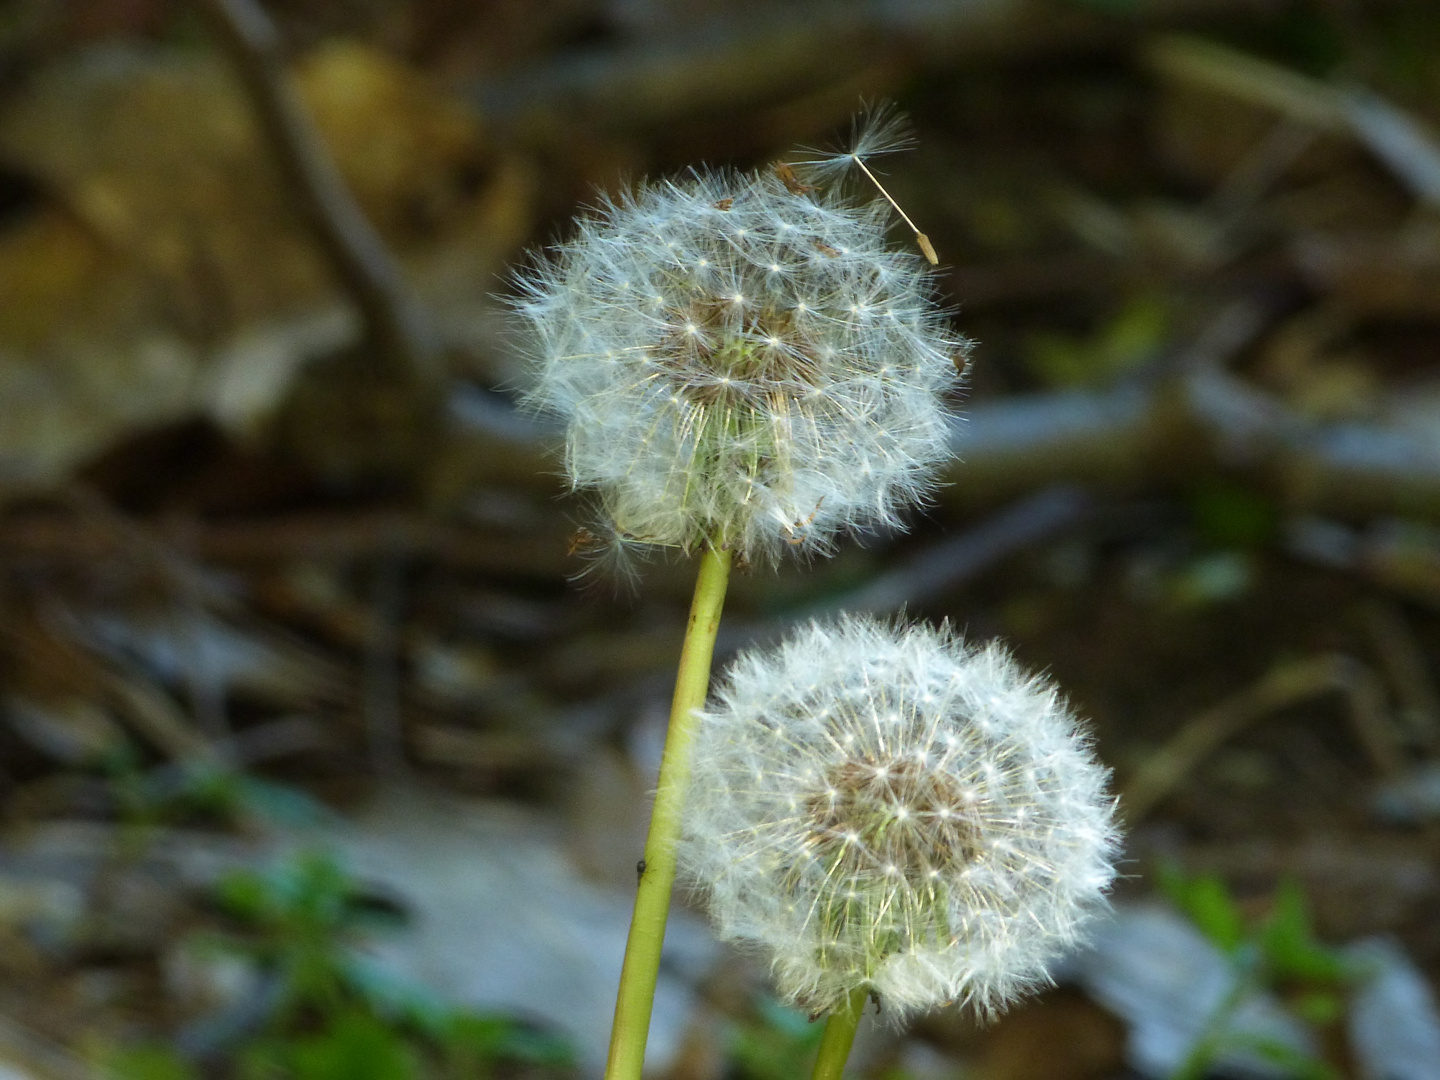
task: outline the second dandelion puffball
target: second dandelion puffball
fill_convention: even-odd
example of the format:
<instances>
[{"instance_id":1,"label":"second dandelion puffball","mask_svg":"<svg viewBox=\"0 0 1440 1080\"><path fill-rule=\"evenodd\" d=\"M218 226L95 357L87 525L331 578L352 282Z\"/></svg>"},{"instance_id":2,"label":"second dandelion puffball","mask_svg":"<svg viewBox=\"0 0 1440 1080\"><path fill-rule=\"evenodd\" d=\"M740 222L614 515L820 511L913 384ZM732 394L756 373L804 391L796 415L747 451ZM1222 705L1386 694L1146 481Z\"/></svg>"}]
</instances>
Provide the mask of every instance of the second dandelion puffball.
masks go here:
<instances>
[{"instance_id":1,"label":"second dandelion puffball","mask_svg":"<svg viewBox=\"0 0 1440 1080\"><path fill-rule=\"evenodd\" d=\"M950 457L950 418L944 394L956 386L967 343L953 334L934 298L934 278L919 256L887 244L888 205L876 199L857 203L837 190L803 184L794 171L768 169L752 174L697 172L685 180L641 185L579 222L577 234L520 274L517 309L530 326L536 362L531 402L567 420L566 467L573 485L597 493L602 532L616 541L691 551L719 541L751 561L773 561L786 551L823 552L840 531L896 523L898 510L928 494L938 465Z\"/></svg>"},{"instance_id":2,"label":"second dandelion puffball","mask_svg":"<svg viewBox=\"0 0 1440 1080\"><path fill-rule=\"evenodd\" d=\"M901 630L868 618L804 628L775 651L742 655L699 723L680 862L704 892L722 936L764 950L784 997L809 1010L837 1009L855 989L870 989L896 1017L957 1000L987 1014L1046 979L1048 966L1103 903L1117 842L1112 799L1106 793L1107 771L1095 760L1071 713L1050 683L1022 672L1000 646L971 649L948 631L919 626Z\"/></svg>"}]
</instances>

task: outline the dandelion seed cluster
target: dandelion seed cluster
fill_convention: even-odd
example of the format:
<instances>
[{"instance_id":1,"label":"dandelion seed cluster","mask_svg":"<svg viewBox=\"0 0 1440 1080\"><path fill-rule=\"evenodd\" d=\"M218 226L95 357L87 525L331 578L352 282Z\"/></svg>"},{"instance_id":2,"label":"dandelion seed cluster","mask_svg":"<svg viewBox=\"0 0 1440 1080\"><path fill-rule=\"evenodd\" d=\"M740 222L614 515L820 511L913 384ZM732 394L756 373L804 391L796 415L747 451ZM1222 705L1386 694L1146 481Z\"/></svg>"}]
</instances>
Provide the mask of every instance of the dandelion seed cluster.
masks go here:
<instances>
[{"instance_id":1,"label":"dandelion seed cluster","mask_svg":"<svg viewBox=\"0 0 1440 1080\"><path fill-rule=\"evenodd\" d=\"M597 492L603 534L621 544L659 545L690 552L719 538L746 560L774 561L786 550L825 551L840 530L897 524L897 511L929 493L935 470L950 454L946 393L956 385L966 350L934 300L934 278L918 256L886 244L889 211L882 201L849 201L835 184L811 188L792 173L763 170L757 173L695 172L686 180L647 184L601 205L570 240L520 274L516 307L533 331L536 374L529 401L568 420L567 470L573 486ZM797 176L820 180L836 171L821 162Z\"/></svg>"},{"instance_id":2,"label":"dandelion seed cluster","mask_svg":"<svg viewBox=\"0 0 1440 1080\"><path fill-rule=\"evenodd\" d=\"M722 937L764 947L784 996L810 1010L834 1009L854 988L869 987L897 1017L958 999L985 1015L1046 979L1047 966L1078 934L1112 879L1117 836L1107 778L1053 686L1021 671L1000 645L972 650L946 629L898 629L870 619L852 618L803 630L772 653L748 653L735 663L714 704L699 720L681 864L688 876L705 890Z\"/></svg>"}]
</instances>

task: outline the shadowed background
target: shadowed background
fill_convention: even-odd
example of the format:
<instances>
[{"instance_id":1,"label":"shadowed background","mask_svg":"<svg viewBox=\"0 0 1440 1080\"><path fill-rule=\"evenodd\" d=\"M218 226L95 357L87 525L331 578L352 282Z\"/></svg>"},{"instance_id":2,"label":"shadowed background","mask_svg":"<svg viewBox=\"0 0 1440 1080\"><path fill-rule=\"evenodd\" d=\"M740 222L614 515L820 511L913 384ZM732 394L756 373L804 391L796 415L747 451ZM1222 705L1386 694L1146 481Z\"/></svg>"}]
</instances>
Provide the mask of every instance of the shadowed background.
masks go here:
<instances>
[{"instance_id":1,"label":"shadowed background","mask_svg":"<svg viewBox=\"0 0 1440 1080\"><path fill-rule=\"evenodd\" d=\"M658 561L630 588L588 576L551 428L514 410L524 354L503 309L507 267L558 238L596 194L702 162L750 169L843 137L861 101L893 100L913 118L918 149L877 161L888 189L939 250L943 296L976 349L945 488L904 535L872 535L818 562L734 579L717 657L839 608L945 619L1051 673L1091 722L1131 823L1123 909L1162 896L1204 934L1184 959L1226 967L1268 926L1313 922L1314 950L1383 948L1420 1000L1409 1036L1363 1028L1355 984L1278 962L1259 978L1275 1008L1311 1034L1301 1056L1360 1077L1365 1041L1440 1040L1417 973L1440 974L1436 841L1440 785L1440 14L1430 4L1348 0L934 0L771 4L662 0L299 2L35 0L0 9L0 979L0 1067L21 1076L381 1076L587 1074L600 1056L694 567ZM1168 1021L1144 1013L1144 977L1119 961L1061 971L1064 985L986 1029L946 1012L909 1034L866 1027L853 1066L868 1076L1106 1077L1179 1068L1139 1035L1201 1031L1213 1005L1177 990ZM659 996L652 1066L674 1080L777 1080L805 1067L812 1029L766 999L764 971L710 942L699 911L677 922Z\"/></svg>"}]
</instances>

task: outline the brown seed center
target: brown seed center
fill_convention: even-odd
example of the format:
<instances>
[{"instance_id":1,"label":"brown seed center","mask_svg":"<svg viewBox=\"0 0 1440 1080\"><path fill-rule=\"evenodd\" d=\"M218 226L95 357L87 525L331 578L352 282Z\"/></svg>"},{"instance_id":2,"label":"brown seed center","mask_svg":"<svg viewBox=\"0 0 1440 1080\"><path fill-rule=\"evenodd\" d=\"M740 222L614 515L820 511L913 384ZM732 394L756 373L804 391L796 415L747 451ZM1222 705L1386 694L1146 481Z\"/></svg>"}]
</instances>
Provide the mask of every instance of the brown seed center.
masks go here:
<instances>
[{"instance_id":1,"label":"brown seed center","mask_svg":"<svg viewBox=\"0 0 1440 1080\"><path fill-rule=\"evenodd\" d=\"M914 760L886 760L868 757L842 761L826 774L824 786L806 800L810 838L818 857L835 873L850 876L871 873L917 881L933 876L933 872L954 873L980 856L980 831L974 792L952 776Z\"/></svg>"},{"instance_id":2,"label":"brown seed center","mask_svg":"<svg viewBox=\"0 0 1440 1080\"><path fill-rule=\"evenodd\" d=\"M697 297L666 313L667 328L648 355L671 374L680 393L698 404L732 403L751 398L758 402L778 392L792 394L795 382L818 386L820 363L807 336L797 331L794 313L779 307L715 296Z\"/></svg>"}]
</instances>

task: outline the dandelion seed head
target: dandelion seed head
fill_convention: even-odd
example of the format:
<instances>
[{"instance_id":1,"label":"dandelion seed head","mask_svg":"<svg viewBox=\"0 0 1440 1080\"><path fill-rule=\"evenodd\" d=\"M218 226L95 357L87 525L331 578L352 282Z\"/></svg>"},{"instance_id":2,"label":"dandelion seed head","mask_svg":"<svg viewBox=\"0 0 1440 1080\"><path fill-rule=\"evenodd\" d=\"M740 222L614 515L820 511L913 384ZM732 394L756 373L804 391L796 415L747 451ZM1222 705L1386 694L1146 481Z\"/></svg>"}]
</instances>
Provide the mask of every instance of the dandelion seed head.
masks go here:
<instances>
[{"instance_id":1,"label":"dandelion seed head","mask_svg":"<svg viewBox=\"0 0 1440 1080\"><path fill-rule=\"evenodd\" d=\"M603 525L594 534L624 536L633 545L694 551L720 538L750 563L825 553L843 532L900 525L903 509L927 498L951 449L951 395L968 343L951 330L929 267L910 251L887 244L888 207L870 194L861 199L815 183L793 191L772 169L749 173L695 171L686 178L646 184L607 200L577 224L574 236L517 273L514 306L531 331L533 380L527 401L568 423L564 462L573 487L593 493Z\"/></svg>"},{"instance_id":2,"label":"dandelion seed head","mask_svg":"<svg viewBox=\"0 0 1440 1080\"><path fill-rule=\"evenodd\" d=\"M897 1018L957 999L986 1015L1043 982L1058 953L1075 942L1113 879L1117 834L1105 769L1096 761L1072 714L1047 683L1023 672L998 645L973 649L945 628L897 628L865 617L803 628L775 650L741 655L699 722L680 859L685 873L705 891L722 937L759 946L769 954L781 994L804 1009L836 1008L857 987L869 987ZM1004 688L989 730L972 723L973 702Z\"/></svg>"}]
</instances>

